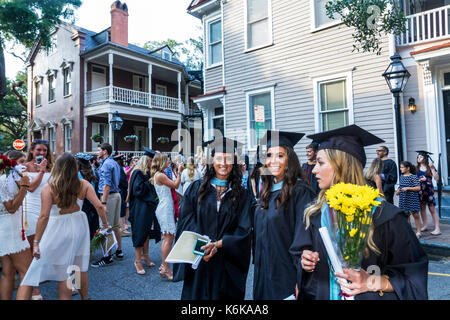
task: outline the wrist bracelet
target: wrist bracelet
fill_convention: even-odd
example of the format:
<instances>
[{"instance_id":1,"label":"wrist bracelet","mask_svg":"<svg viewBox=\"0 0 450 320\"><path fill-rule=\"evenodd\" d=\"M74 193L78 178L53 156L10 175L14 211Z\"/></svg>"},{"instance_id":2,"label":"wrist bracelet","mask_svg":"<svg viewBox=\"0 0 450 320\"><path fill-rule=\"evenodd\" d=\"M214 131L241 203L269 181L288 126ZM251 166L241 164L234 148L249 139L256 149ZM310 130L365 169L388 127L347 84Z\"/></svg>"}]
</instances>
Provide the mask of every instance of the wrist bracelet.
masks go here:
<instances>
[{"instance_id":1,"label":"wrist bracelet","mask_svg":"<svg viewBox=\"0 0 450 320\"><path fill-rule=\"evenodd\" d=\"M38 240L34 240L33 243L35 243L39 244L41 242Z\"/></svg>"},{"instance_id":2,"label":"wrist bracelet","mask_svg":"<svg viewBox=\"0 0 450 320\"><path fill-rule=\"evenodd\" d=\"M386 279L387 280L386 284L386 288L382 289L382 287L379 292L379 296L382 297L384 295L384 291L386 291L389 287L389 276L385 275L382 275L381 277Z\"/></svg>"}]
</instances>

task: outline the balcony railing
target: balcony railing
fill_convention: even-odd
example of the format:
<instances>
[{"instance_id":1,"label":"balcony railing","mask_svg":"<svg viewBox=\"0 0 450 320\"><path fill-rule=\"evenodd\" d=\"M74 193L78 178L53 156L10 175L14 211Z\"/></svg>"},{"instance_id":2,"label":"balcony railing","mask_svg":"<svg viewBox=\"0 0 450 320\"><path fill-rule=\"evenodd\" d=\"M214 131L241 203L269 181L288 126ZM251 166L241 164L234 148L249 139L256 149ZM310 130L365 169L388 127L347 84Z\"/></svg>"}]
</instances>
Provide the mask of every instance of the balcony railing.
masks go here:
<instances>
[{"instance_id":1,"label":"balcony railing","mask_svg":"<svg viewBox=\"0 0 450 320\"><path fill-rule=\"evenodd\" d=\"M396 38L399 46L404 46L442 39L449 37L449 11L450 5L408 16L407 15L406 28L406 32Z\"/></svg>"},{"instance_id":2,"label":"balcony railing","mask_svg":"<svg viewBox=\"0 0 450 320\"><path fill-rule=\"evenodd\" d=\"M116 87L113 87L113 97L110 101L110 87L105 87L86 92L85 102L86 100L86 106L95 104L108 102L111 101L115 103L120 103L132 105L141 106L163 110L173 111L182 113L186 113L185 106L180 100L176 98L151 94L151 105L150 102L150 94L145 92Z\"/></svg>"}]
</instances>

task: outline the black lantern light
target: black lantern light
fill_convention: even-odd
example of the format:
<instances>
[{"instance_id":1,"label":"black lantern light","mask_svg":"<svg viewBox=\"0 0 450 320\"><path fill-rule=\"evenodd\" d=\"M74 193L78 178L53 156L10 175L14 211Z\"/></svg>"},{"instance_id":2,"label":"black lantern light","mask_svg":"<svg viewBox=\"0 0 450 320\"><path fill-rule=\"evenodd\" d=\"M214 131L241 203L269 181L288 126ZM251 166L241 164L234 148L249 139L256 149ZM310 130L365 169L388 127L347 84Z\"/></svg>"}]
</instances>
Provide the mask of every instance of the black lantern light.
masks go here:
<instances>
[{"instance_id":1,"label":"black lantern light","mask_svg":"<svg viewBox=\"0 0 450 320\"><path fill-rule=\"evenodd\" d=\"M401 127L400 106L400 94L405 88L408 81L410 77L410 74L403 64L401 56L396 52L391 58L392 61L382 76L384 77L389 87L392 94L394 95L395 101L396 128L397 134L397 150L398 162L400 163L403 159L402 131Z\"/></svg>"},{"instance_id":2,"label":"black lantern light","mask_svg":"<svg viewBox=\"0 0 450 320\"><path fill-rule=\"evenodd\" d=\"M124 122L122 118L121 119L117 110L116 112L110 121L110 124L114 132L114 145L115 153L117 156L118 152L118 135L120 130L121 130L123 123Z\"/></svg>"}]
</instances>

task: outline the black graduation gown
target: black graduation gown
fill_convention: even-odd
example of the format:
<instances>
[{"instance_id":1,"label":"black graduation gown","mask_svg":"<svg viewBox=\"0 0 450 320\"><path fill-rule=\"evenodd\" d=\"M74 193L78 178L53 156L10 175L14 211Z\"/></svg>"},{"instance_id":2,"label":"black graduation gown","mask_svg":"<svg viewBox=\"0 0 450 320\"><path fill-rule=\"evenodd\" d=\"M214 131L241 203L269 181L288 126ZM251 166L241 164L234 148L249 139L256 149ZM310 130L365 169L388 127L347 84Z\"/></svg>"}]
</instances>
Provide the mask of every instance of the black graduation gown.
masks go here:
<instances>
[{"instance_id":1,"label":"black graduation gown","mask_svg":"<svg viewBox=\"0 0 450 320\"><path fill-rule=\"evenodd\" d=\"M397 183L398 175L398 171L396 163L391 159L388 159L383 161L383 165L382 174L383 172L385 178L382 182L383 192L387 201L392 204L393 204L393 199L395 191L395 184Z\"/></svg>"},{"instance_id":2,"label":"black graduation gown","mask_svg":"<svg viewBox=\"0 0 450 320\"><path fill-rule=\"evenodd\" d=\"M302 166L302 168L306 175L309 184L318 195L320 193L320 189L317 180L316 175L312 173L313 168L314 170L314 165L309 165L308 163L304 163Z\"/></svg>"},{"instance_id":3,"label":"black graduation gown","mask_svg":"<svg viewBox=\"0 0 450 320\"><path fill-rule=\"evenodd\" d=\"M85 199L82 206L81 211L82 211L86 214L88 221L90 232L90 239L92 240L94 235L99 228L100 228L99 223L99 217L97 212L95 208L91 202L87 199Z\"/></svg>"},{"instance_id":4,"label":"black graduation gown","mask_svg":"<svg viewBox=\"0 0 450 320\"><path fill-rule=\"evenodd\" d=\"M314 190L303 182L299 181L289 202L279 209L276 209L276 200L281 191L276 191L271 194L269 208L265 210L258 206L255 211L254 218L255 247L254 268L254 300L282 300L290 296L295 293L296 277L296 263L299 257L290 253L289 249L295 239L299 237L298 233L302 232L300 228L304 209L315 198L315 194Z\"/></svg>"},{"instance_id":5,"label":"black graduation gown","mask_svg":"<svg viewBox=\"0 0 450 320\"><path fill-rule=\"evenodd\" d=\"M149 237L157 243L161 240L161 233L159 224L155 213L158 203L156 191L153 185L149 181L149 175L144 175L142 171L138 170L135 170L130 179L130 185L129 200L130 204L129 211L129 221L131 222L133 247L143 247L147 237Z\"/></svg>"},{"instance_id":6,"label":"black graduation gown","mask_svg":"<svg viewBox=\"0 0 450 320\"><path fill-rule=\"evenodd\" d=\"M191 264L174 264L174 281L184 281L181 300L243 300L245 296L246 281L250 263L251 237L251 220L254 203L248 191L244 190L239 200L239 207L235 210L232 205L231 191L225 194L218 213L217 209L216 190L211 184L209 192L201 204L198 203L198 191L202 181L196 181L191 184L184 194L180 210L176 236L176 240L180 237L183 231L190 231L209 236L212 242L222 239L223 247L219 249L209 262L201 261L197 270L192 269Z\"/></svg>"},{"instance_id":7,"label":"black graduation gown","mask_svg":"<svg viewBox=\"0 0 450 320\"><path fill-rule=\"evenodd\" d=\"M361 267L365 270L370 266L377 265L380 269L382 274L387 275L395 291L390 293L385 292L382 297L376 292L368 292L355 296L355 300L428 300L427 284L428 258L408 222L404 212L384 200L384 208L374 215L373 221L375 228L373 239L382 255L377 255L371 251L369 257L363 259ZM309 250L319 253L319 260L313 273L303 271L300 260L297 265L297 282L299 289L299 300L329 300L330 294L330 270L328 264L327 253L318 231L321 226L321 213L311 217L311 224L309 229L301 233L301 237L291 246L291 251L301 255L302 250ZM300 226L305 230L305 225Z\"/></svg>"},{"instance_id":8,"label":"black graduation gown","mask_svg":"<svg viewBox=\"0 0 450 320\"><path fill-rule=\"evenodd\" d=\"M120 217L125 217L126 215L126 202L128 191L128 182L127 177L122 167L120 167L120 175L119 186L121 198L121 212Z\"/></svg>"}]
</instances>

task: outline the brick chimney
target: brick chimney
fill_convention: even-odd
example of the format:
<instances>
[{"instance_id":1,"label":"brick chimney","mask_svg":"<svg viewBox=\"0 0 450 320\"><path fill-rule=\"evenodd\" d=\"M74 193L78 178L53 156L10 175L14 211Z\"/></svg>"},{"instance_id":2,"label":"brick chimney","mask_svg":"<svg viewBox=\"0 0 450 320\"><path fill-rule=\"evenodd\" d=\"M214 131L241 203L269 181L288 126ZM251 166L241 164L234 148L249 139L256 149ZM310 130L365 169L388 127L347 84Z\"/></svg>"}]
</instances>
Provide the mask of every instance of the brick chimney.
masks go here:
<instances>
[{"instance_id":1,"label":"brick chimney","mask_svg":"<svg viewBox=\"0 0 450 320\"><path fill-rule=\"evenodd\" d=\"M111 41L115 43L123 46L128 47L128 7L124 2L122 5L121 1L115 1L111 7Z\"/></svg>"}]
</instances>

